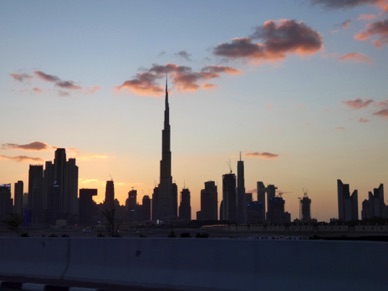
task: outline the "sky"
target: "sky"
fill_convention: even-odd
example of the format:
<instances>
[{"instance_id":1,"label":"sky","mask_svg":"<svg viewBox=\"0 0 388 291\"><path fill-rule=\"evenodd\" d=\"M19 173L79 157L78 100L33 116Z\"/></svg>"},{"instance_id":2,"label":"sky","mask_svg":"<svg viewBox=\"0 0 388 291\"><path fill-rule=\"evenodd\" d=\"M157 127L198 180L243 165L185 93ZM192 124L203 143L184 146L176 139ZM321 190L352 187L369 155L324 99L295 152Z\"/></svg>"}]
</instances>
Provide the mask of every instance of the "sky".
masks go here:
<instances>
[{"instance_id":1,"label":"sky","mask_svg":"<svg viewBox=\"0 0 388 291\"><path fill-rule=\"evenodd\" d=\"M245 165L245 186L256 201L256 181L276 185L286 201L286 209L294 220L299 217L299 198L306 191L311 199L312 217L325 221L338 216L337 195L337 178L358 190L360 213L362 202L370 191L381 183L388 185L388 0L333 0L157 1L26 1L2 0L0 4L0 124L0 183L13 183L21 179L27 192L29 165L54 159L55 148L66 148L67 158L76 158L79 169L79 188L98 188L97 203L104 200L106 180L114 179L116 197L123 205L131 189L137 189L139 204L144 195L152 195L152 190L159 182L161 151L161 131L163 127L165 73L168 73L171 133L172 175L179 192L186 186L191 192L192 218L200 208L200 193L205 181L214 180L218 186L218 201L222 200L222 176L231 170L236 174L240 153Z\"/></svg>"}]
</instances>

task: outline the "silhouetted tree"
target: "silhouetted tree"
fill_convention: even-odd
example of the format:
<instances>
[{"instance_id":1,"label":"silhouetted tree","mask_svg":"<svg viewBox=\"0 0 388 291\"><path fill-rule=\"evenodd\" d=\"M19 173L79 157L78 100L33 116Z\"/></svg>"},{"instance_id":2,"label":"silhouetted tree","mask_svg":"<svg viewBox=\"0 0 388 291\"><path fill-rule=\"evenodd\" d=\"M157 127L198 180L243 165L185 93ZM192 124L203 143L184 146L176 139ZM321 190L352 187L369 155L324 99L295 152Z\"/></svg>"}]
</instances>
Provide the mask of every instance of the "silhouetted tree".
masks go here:
<instances>
[{"instance_id":1,"label":"silhouetted tree","mask_svg":"<svg viewBox=\"0 0 388 291\"><path fill-rule=\"evenodd\" d=\"M107 208L101 212L105 218L106 222L106 228L109 236L116 237L120 236L119 235L119 229L121 225L122 221L115 218L115 208L111 208L109 209Z\"/></svg>"}]
</instances>

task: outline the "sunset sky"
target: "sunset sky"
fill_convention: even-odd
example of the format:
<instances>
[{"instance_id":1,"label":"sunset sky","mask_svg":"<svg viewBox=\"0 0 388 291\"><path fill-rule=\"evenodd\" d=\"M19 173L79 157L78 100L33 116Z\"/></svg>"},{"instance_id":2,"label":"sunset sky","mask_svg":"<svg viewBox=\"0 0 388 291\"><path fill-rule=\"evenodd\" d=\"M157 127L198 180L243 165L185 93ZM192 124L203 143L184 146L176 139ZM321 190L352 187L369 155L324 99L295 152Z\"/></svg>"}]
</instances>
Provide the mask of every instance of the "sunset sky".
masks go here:
<instances>
[{"instance_id":1,"label":"sunset sky","mask_svg":"<svg viewBox=\"0 0 388 291\"><path fill-rule=\"evenodd\" d=\"M245 164L245 187L256 196L256 183L275 184L284 195L292 220L299 217L298 202L305 188L312 201L312 216L320 220L338 217L336 180L340 179L359 191L359 209L368 192L382 183L388 188L388 0L351 0L153 1L26 1L2 0L0 4L0 124L0 184L22 180L27 193L29 164L42 164L47 160L53 160L56 147L66 147L68 158L76 158L79 169L79 188L98 188L97 203L104 200L106 180L114 179L116 196L123 205L131 188L138 189L138 203L144 195L152 195L152 189L159 181L159 164L161 157L161 132L163 125L165 72L168 71L172 154L172 174L180 192L185 185L191 190L192 218L199 209L200 193L205 181L214 180L218 185L219 203L222 198L222 175L229 172L229 160L235 173L240 150Z\"/></svg>"}]
</instances>

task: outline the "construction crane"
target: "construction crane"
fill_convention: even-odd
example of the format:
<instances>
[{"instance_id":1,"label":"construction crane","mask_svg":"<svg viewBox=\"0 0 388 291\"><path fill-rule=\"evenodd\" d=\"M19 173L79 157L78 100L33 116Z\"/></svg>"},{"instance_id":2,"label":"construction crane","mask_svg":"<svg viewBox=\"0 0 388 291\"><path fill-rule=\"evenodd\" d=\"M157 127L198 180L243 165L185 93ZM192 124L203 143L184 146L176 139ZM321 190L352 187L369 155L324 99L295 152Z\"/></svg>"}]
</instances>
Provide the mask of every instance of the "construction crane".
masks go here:
<instances>
[{"instance_id":1,"label":"construction crane","mask_svg":"<svg viewBox=\"0 0 388 291\"><path fill-rule=\"evenodd\" d=\"M226 162L228 163L227 164L230 171L230 175L232 173L232 169L231 162L230 160Z\"/></svg>"}]
</instances>

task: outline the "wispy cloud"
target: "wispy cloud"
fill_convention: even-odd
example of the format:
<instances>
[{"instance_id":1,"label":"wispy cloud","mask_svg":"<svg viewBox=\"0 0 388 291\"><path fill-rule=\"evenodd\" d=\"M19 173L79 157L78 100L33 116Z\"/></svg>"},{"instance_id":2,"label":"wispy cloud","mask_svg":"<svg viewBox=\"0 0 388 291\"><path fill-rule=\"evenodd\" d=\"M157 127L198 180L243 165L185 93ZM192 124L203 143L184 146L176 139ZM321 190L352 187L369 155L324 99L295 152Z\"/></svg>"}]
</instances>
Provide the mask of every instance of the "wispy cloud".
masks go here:
<instances>
[{"instance_id":1,"label":"wispy cloud","mask_svg":"<svg viewBox=\"0 0 388 291\"><path fill-rule=\"evenodd\" d=\"M187 51L184 50L177 52L175 55L185 60L190 61L191 61L191 53L190 55Z\"/></svg>"},{"instance_id":2,"label":"wispy cloud","mask_svg":"<svg viewBox=\"0 0 388 291\"><path fill-rule=\"evenodd\" d=\"M342 61L347 61L354 62L365 63L369 64L372 63L372 59L366 55L361 53L356 52L352 52L350 53L344 54L339 57L339 60Z\"/></svg>"},{"instance_id":3,"label":"wispy cloud","mask_svg":"<svg viewBox=\"0 0 388 291\"><path fill-rule=\"evenodd\" d=\"M381 21L377 21L369 24L365 27L366 28L355 35L355 39L362 41L364 41L368 40L373 37L377 37L377 39L373 41L374 45L377 47L381 47L386 44L388 43L388 18L386 19Z\"/></svg>"},{"instance_id":4,"label":"wispy cloud","mask_svg":"<svg viewBox=\"0 0 388 291\"><path fill-rule=\"evenodd\" d=\"M38 151L50 149L51 147L45 143L37 141L26 144L18 144L10 143L2 144L1 149L16 149L23 150Z\"/></svg>"},{"instance_id":5,"label":"wispy cloud","mask_svg":"<svg viewBox=\"0 0 388 291\"><path fill-rule=\"evenodd\" d=\"M278 158L280 156L277 154L266 152L249 152L245 154L245 155L249 157L254 157L267 160L274 159Z\"/></svg>"},{"instance_id":6,"label":"wispy cloud","mask_svg":"<svg viewBox=\"0 0 388 291\"><path fill-rule=\"evenodd\" d=\"M341 23L341 28L344 29L348 29L350 27L351 21L352 20L347 20Z\"/></svg>"},{"instance_id":7,"label":"wispy cloud","mask_svg":"<svg viewBox=\"0 0 388 291\"><path fill-rule=\"evenodd\" d=\"M349 107L353 109L360 109L366 107L367 107L374 102L372 99L369 99L363 100L359 98L352 100L347 100L342 102L345 104Z\"/></svg>"},{"instance_id":8,"label":"wispy cloud","mask_svg":"<svg viewBox=\"0 0 388 291\"><path fill-rule=\"evenodd\" d=\"M61 80L56 76L47 74L41 71L36 71L34 72L36 76L37 76L41 79L48 82L57 82Z\"/></svg>"},{"instance_id":9,"label":"wispy cloud","mask_svg":"<svg viewBox=\"0 0 388 291\"><path fill-rule=\"evenodd\" d=\"M23 156L25 155L14 156L0 155L0 160L10 160L18 162L42 162L44 161L40 158L36 157Z\"/></svg>"},{"instance_id":10,"label":"wispy cloud","mask_svg":"<svg viewBox=\"0 0 388 291\"><path fill-rule=\"evenodd\" d=\"M368 21L376 19L377 15L373 14L360 14L357 19L357 20L362 21Z\"/></svg>"},{"instance_id":11,"label":"wispy cloud","mask_svg":"<svg viewBox=\"0 0 388 291\"><path fill-rule=\"evenodd\" d=\"M99 86L86 87L84 88L73 81L68 80L64 80L59 77L55 75L51 74L38 70L32 74L24 73L13 73L9 75L14 79L19 82L23 82L27 80L31 80L35 79L50 83L53 83L55 87L59 90L57 91L59 96L69 96L71 91L77 90L79 92L85 94L91 94L95 93L101 89ZM39 94L45 92L42 88L35 85L32 89L29 89L34 93Z\"/></svg>"},{"instance_id":12,"label":"wispy cloud","mask_svg":"<svg viewBox=\"0 0 388 291\"><path fill-rule=\"evenodd\" d=\"M236 38L229 42L223 43L216 46L212 52L217 56L233 59L271 60L285 59L286 54L297 54L301 55L312 54L320 50L323 44L322 38L320 34L302 22L288 19L275 21L271 20L266 21L263 25L257 27L252 35L248 37ZM262 41L256 44L255 40Z\"/></svg>"},{"instance_id":13,"label":"wispy cloud","mask_svg":"<svg viewBox=\"0 0 388 291\"><path fill-rule=\"evenodd\" d=\"M364 118L359 118L358 122L361 123L367 123L370 121L368 119Z\"/></svg>"},{"instance_id":14,"label":"wispy cloud","mask_svg":"<svg viewBox=\"0 0 388 291\"><path fill-rule=\"evenodd\" d=\"M198 71L194 71L191 67L173 64L161 65L154 64L151 68L140 73L136 74L135 78L126 81L121 85L116 88L121 91L126 89L140 95L151 96L159 96L164 92L164 88L158 84L159 81L165 79L166 72L177 90L182 91L195 91L201 88L208 89L209 85L208 81L218 78L223 74L237 74L241 72L235 68L224 66L207 66Z\"/></svg>"},{"instance_id":15,"label":"wispy cloud","mask_svg":"<svg viewBox=\"0 0 388 291\"><path fill-rule=\"evenodd\" d=\"M21 82L25 82L23 81L28 80L32 78L32 76L26 73L11 73L10 76L15 80Z\"/></svg>"},{"instance_id":16,"label":"wispy cloud","mask_svg":"<svg viewBox=\"0 0 388 291\"><path fill-rule=\"evenodd\" d=\"M388 119L388 108L384 109L382 109L372 114L374 115Z\"/></svg>"},{"instance_id":17,"label":"wispy cloud","mask_svg":"<svg viewBox=\"0 0 388 291\"><path fill-rule=\"evenodd\" d=\"M327 8L336 9L348 8L352 8L357 6L369 4L370 5L374 5L385 11L387 11L388 7L388 4L386 0L312 0L310 1L314 4L321 5Z\"/></svg>"}]
</instances>

